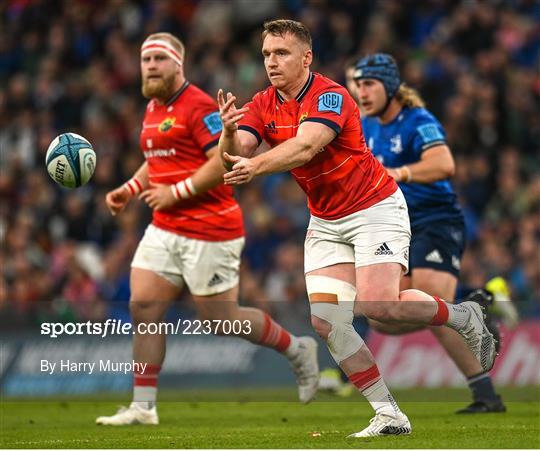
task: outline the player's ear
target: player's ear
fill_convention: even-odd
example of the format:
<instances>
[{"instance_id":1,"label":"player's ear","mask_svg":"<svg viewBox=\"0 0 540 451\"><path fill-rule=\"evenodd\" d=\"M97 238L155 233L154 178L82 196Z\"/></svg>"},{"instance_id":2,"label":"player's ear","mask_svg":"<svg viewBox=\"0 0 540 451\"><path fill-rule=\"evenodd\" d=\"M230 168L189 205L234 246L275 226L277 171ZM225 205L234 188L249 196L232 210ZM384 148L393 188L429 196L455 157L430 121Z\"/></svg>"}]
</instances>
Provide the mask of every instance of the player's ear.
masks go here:
<instances>
[{"instance_id":1,"label":"player's ear","mask_svg":"<svg viewBox=\"0 0 540 451\"><path fill-rule=\"evenodd\" d=\"M311 49L307 49L304 53L303 63L304 67L308 67L311 65L313 58L313 53Z\"/></svg>"}]
</instances>

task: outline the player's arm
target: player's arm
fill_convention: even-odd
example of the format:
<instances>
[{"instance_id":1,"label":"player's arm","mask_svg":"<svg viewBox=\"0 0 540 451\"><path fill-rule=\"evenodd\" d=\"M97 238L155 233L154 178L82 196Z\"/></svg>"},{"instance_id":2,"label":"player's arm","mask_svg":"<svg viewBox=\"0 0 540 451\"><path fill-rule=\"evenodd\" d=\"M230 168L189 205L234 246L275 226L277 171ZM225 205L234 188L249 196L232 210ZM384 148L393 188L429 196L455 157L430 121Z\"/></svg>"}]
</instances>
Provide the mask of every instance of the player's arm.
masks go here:
<instances>
[{"instance_id":1,"label":"player's arm","mask_svg":"<svg viewBox=\"0 0 540 451\"><path fill-rule=\"evenodd\" d=\"M336 137L336 132L326 125L316 122L306 121L299 126L297 135L270 150L251 159L235 156L225 155L226 159L234 164L232 170L224 175L225 184L241 184L249 182L255 176L287 171L303 165L309 161Z\"/></svg>"},{"instance_id":2,"label":"player's arm","mask_svg":"<svg viewBox=\"0 0 540 451\"><path fill-rule=\"evenodd\" d=\"M208 160L201 166L191 176L172 185L150 183L150 187L140 194L139 198L147 203L152 209L161 210L169 208L185 200L199 195L222 183L225 170L222 163L220 154L217 145L207 151Z\"/></svg>"},{"instance_id":3,"label":"player's arm","mask_svg":"<svg viewBox=\"0 0 540 451\"><path fill-rule=\"evenodd\" d=\"M149 164L145 161L139 168L135 173L131 180L135 179L139 182L141 186L143 191L149 186L148 165Z\"/></svg>"},{"instance_id":4,"label":"player's arm","mask_svg":"<svg viewBox=\"0 0 540 451\"><path fill-rule=\"evenodd\" d=\"M230 170L232 166L225 160L225 154L247 157L251 156L255 151L259 144L258 139L251 133L247 131L238 129L238 123L250 109L246 107L238 110L235 105L236 97L229 92L226 100L222 89L218 91L217 99L220 112L220 116L223 126L222 133L218 144L219 152L225 167Z\"/></svg>"},{"instance_id":5,"label":"player's arm","mask_svg":"<svg viewBox=\"0 0 540 451\"><path fill-rule=\"evenodd\" d=\"M453 176L455 172L455 163L451 152L448 146L444 144L440 144L432 147L426 150L421 154L421 158L418 162L397 168L387 169L389 174L398 182L415 183L422 183L426 184L445 179Z\"/></svg>"},{"instance_id":6,"label":"player's arm","mask_svg":"<svg viewBox=\"0 0 540 451\"><path fill-rule=\"evenodd\" d=\"M217 145L208 150L207 153L208 160L191 176L192 184L197 194L201 194L222 183L223 183L223 176L226 171L222 164L221 156Z\"/></svg>"},{"instance_id":7,"label":"player's arm","mask_svg":"<svg viewBox=\"0 0 540 451\"><path fill-rule=\"evenodd\" d=\"M148 169L147 162L144 162L135 173L132 178L121 186L111 191L106 194L106 203L110 211L113 216L123 210L131 198L139 194L149 187Z\"/></svg>"}]
</instances>

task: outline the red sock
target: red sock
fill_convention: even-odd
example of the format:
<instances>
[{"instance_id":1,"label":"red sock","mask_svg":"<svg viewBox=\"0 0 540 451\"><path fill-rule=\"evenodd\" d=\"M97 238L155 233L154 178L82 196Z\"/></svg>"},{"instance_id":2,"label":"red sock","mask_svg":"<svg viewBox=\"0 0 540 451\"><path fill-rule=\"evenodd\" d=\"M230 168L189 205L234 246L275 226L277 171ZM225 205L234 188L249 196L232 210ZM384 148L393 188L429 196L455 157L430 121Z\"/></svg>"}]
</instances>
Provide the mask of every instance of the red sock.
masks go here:
<instances>
[{"instance_id":1,"label":"red sock","mask_svg":"<svg viewBox=\"0 0 540 451\"><path fill-rule=\"evenodd\" d=\"M373 366L364 371L360 371L352 374L348 376L349 380L361 391L365 390L367 388L372 385L380 379L380 374L378 368L375 363Z\"/></svg>"},{"instance_id":2,"label":"red sock","mask_svg":"<svg viewBox=\"0 0 540 451\"><path fill-rule=\"evenodd\" d=\"M430 325L441 326L446 324L448 320L449 314L448 308L445 302L436 296L432 296L437 303L437 310L432 320L431 321Z\"/></svg>"},{"instance_id":3,"label":"red sock","mask_svg":"<svg viewBox=\"0 0 540 451\"><path fill-rule=\"evenodd\" d=\"M161 369L160 365L147 364L143 371L143 368L139 368L143 365L138 365L139 369L134 370L134 387L157 387L158 376Z\"/></svg>"},{"instance_id":4,"label":"red sock","mask_svg":"<svg viewBox=\"0 0 540 451\"><path fill-rule=\"evenodd\" d=\"M262 345L273 348L279 352L284 352L289 346L291 342L291 337L289 333L277 323L266 313L264 313L264 322L263 333L259 343Z\"/></svg>"}]
</instances>

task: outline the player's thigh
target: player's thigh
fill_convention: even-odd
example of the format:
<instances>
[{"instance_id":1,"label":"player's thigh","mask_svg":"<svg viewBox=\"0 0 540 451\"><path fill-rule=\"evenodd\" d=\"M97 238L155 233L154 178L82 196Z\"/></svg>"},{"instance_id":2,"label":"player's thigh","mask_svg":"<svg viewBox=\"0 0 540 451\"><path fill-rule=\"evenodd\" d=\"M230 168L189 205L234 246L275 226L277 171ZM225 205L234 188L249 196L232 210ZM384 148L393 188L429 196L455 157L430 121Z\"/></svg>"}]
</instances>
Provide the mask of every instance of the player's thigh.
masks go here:
<instances>
[{"instance_id":1,"label":"player's thigh","mask_svg":"<svg viewBox=\"0 0 540 451\"><path fill-rule=\"evenodd\" d=\"M356 268L356 280L357 300L354 311L355 315L363 314L368 317L378 317L393 307L396 302L399 302L400 282L403 272L403 267L401 263L393 262L373 264Z\"/></svg>"},{"instance_id":2,"label":"player's thigh","mask_svg":"<svg viewBox=\"0 0 540 451\"><path fill-rule=\"evenodd\" d=\"M174 300L178 298L181 288L154 272L149 270L134 267L131 271L130 288L131 288L130 311L135 322L161 321L169 307Z\"/></svg>"},{"instance_id":3,"label":"player's thigh","mask_svg":"<svg viewBox=\"0 0 540 451\"><path fill-rule=\"evenodd\" d=\"M197 309L197 312L201 320L233 320L235 319L239 309L238 300L239 288L238 284L224 292L206 296L192 295Z\"/></svg>"},{"instance_id":4,"label":"player's thigh","mask_svg":"<svg viewBox=\"0 0 540 451\"><path fill-rule=\"evenodd\" d=\"M407 206L402 194L399 189L392 195L369 208L351 216L345 232L354 245L355 255L357 299L360 302L379 302L383 307L385 302L393 302L398 300L402 276L407 270L410 239L410 230Z\"/></svg>"},{"instance_id":5,"label":"player's thigh","mask_svg":"<svg viewBox=\"0 0 540 451\"><path fill-rule=\"evenodd\" d=\"M355 269L353 263L338 263L321 268L310 271L306 273L306 277L309 276L320 276L327 277L340 280L346 282L351 285L355 286Z\"/></svg>"},{"instance_id":6,"label":"player's thigh","mask_svg":"<svg viewBox=\"0 0 540 451\"><path fill-rule=\"evenodd\" d=\"M183 283L181 262L177 256L182 246L183 237L178 235L158 228L151 224L147 228L137 248L131 264L131 272L130 287L131 291L130 310L134 321L158 321L162 319L173 300L177 298L182 288Z\"/></svg>"},{"instance_id":7,"label":"player's thigh","mask_svg":"<svg viewBox=\"0 0 540 451\"><path fill-rule=\"evenodd\" d=\"M212 297L213 301L218 302L237 303L241 252L244 246L244 237L236 239L216 242L191 239L186 239L186 246L182 255L183 277L193 297Z\"/></svg>"},{"instance_id":8,"label":"player's thigh","mask_svg":"<svg viewBox=\"0 0 540 451\"><path fill-rule=\"evenodd\" d=\"M437 296L448 302L453 302L455 297L458 280L456 276L448 272L429 268L417 268L412 271L411 284L411 288L417 289L425 292L433 296Z\"/></svg>"}]
</instances>

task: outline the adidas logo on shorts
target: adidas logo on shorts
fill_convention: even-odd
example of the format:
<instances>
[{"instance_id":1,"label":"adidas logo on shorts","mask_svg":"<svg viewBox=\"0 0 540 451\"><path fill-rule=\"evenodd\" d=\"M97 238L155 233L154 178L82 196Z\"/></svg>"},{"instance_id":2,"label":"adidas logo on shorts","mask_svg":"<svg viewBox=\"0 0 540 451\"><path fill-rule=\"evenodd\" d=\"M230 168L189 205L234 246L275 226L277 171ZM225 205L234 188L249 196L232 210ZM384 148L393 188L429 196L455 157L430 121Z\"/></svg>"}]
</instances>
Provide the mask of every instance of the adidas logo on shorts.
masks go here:
<instances>
[{"instance_id":1,"label":"adidas logo on shorts","mask_svg":"<svg viewBox=\"0 0 540 451\"><path fill-rule=\"evenodd\" d=\"M425 261L441 264L443 263L443 259L437 248L429 253L425 256Z\"/></svg>"},{"instance_id":2,"label":"adidas logo on shorts","mask_svg":"<svg viewBox=\"0 0 540 451\"><path fill-rule=\"evenodd\" d=\"M385 242L375 251L375 255L393 255L393 253Z\"/></svg>"},{"instance_id":3,"label":"adidas logo on shorts","mask_svg":"<svg viewBox=\"0 0 540 451\"><path fill-rule=\"evenodd\" d=\"M216 273L215 273L210 280L208 284L208 287L211 287L219 284L223 282L222 278Z\"/></svg>"}]
</instances>

